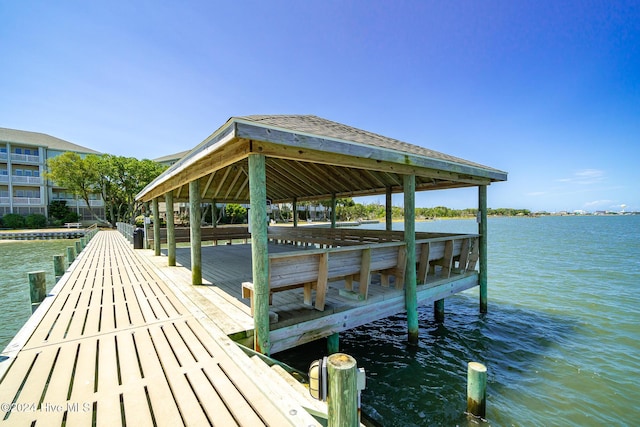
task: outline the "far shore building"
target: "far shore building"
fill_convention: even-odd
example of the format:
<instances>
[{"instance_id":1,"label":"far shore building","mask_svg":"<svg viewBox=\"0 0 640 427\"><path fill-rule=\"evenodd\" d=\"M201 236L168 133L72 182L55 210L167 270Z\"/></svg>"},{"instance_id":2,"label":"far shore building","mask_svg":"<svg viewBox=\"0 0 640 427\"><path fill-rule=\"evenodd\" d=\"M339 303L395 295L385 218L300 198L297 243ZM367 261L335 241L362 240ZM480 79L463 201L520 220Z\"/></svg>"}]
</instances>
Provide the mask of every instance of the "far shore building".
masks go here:
<instances>
[{"instance_id":1,"label":"far shore building","mask_svg":"<svg viewBox=\"0 0 640 427\"><path fill-rule=\"evenodd\" d=\"M0 217L10 213L25 215L34 214L42 214L48 217L48 206L53 200L65 201L67 206L78 214L81 221L93 220L85 201L76 197L67 190L44 178L47 165L47 160L67 152L75 152L82 156L89 154L101 154L96 151L46 134L34 132L4 128L0 128ZM105 211L104 202L99 195L93 195L90 200L91 208L97 216L104 217Z\"/></svg>"}]
</instances>

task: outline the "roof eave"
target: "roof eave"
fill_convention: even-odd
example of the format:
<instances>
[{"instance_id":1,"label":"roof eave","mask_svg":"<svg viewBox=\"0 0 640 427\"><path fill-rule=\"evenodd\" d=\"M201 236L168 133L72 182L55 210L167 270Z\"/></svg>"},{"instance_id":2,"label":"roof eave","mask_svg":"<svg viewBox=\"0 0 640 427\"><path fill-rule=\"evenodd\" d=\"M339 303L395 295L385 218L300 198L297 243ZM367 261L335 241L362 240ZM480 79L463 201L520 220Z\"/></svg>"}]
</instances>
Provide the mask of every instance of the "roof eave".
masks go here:
<instances>
[{"instance_id":1,"label":"roof eave","mask_svg":"<svg viewBox=\"0 0 640 427\"><path fill-rule=\"evenodd\" d=\"M380 161L439 170L488 179L493 182L507 181L507 173L491 168L482 168L413 154L386 148L377 147L355 142L289 130L282 128L257 124L240 119L236 119L236 134L238 138L261 141L308 150L324 151L347 156L358 157Z\"/></svg>"}]
</instances>

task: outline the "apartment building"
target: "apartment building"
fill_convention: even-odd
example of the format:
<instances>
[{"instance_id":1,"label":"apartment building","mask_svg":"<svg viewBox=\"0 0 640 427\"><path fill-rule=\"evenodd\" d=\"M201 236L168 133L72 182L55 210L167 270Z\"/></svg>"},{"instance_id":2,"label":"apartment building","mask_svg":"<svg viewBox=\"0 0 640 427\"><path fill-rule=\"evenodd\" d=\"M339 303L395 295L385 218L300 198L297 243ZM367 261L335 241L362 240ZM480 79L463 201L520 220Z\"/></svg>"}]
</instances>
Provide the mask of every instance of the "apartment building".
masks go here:
<instances>
[{"instance_id":1,"label":"apartment building","mask_svg":"<svg viewBox=\"0 0 640 427\"><path fill-rule=\"evenodd\" d=\"M85 201L77 198L67 190L44 178L47 160L51 158L70 151L83 155L100 153L85 147L54 137L41 133L10 129L0 127L0 217L9 213L14 213L25 215L36 213L48 215L48 204L55 200L64 200L69 208L77 212L81 220L89 220L93 219L90 214ZM90 201L91 207L98 216L104 218L104 203L99 195L94 195Z\"/></svg>"}]
</instances>

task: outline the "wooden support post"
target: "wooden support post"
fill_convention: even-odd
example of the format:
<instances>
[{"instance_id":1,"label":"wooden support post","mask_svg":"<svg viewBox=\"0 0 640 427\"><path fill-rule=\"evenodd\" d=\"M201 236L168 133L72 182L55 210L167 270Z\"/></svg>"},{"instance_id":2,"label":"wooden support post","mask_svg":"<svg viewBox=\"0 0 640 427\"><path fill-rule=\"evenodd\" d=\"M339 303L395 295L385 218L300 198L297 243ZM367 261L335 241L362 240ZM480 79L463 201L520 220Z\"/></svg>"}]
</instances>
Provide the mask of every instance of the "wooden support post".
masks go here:
<instances>
[{"instance_id":1,"label":"wooden support post","mask_svg":"<svg viewBox=\"0 0 640 427\"><path fill-rule=\"evenodd\" d=\"M76 256L77 254L78 256L83 249L82 244L78 239L75 243Z\"/></svg>"},{"instance_id":2,"label":"wooden support post","mask_svg":"<svg viewBox=\"0 0 640 427\"><path fill-rule=\"evenodd\" d=\"M475 416L485 418L486 414L486 395L487 369L483 364L476 362L469 362L468 365L467 390L467 412Z\"/></svg>"},{"instance_id":3,"label":"wooden support post","mask_svg":"<svg viewBox=\"0 0 640 427\"><path fill-rule=\"evenodd\" d=\"M149 249L149 220L150 222L149 213L149 203L145 201L144 206L145 207L144 222L143 226L144 230L143 247L145 249Z\"/></svg>"},{"instance_id":4,"label":"wooden support post","mask_svg":"<svg viewBox=\"0 0 640 427\"><path fill-rule=\"evenodd\" d=\"M293 226L296 227L298 226L298 222L297 205L297 198L293 198L292 204L293 216Z\"/></svg>"},{"instance_id":5,"label":"wooden support post","mask_svg":"<svg viewBox=\"0 0 640 427\"><path fill-rule=\"evenodd\" d=\"M392 231L393 218L392 217L392 191L391 186L387 186L386 189L385 217L386 227L386 231Z\"/></svg>"},{"instance_id":6,"label":"wooden support post","mask_svg":"<svg viewBox=\"0 0 640 427\"><path fill-rule=\"evenodd\" d=\"M165 194L165 200L167 220L167 240L168 266L176 266L176 250L175 227L173 193L174 192L170 191Z\"/></svg>"},{"instance_id":7,"label":"wooden support post","mask_svg":"<svg viewBox=\"0 0 640 427\"><path fill-rule=\"evenodd\" d=\"M406 246L405 292L405 303L407 312L408 332L408 340L410 344L418 344L418 321L417 288L416 265L415 221L415 175L403 175L404 199L404 239Z\"/></svg>"},{"instance_id":8,"label":"wooden support post","mask_svg":"<svg viewBox=\"0 0 640 427\"><path fill-rule=\"evenodd\" d=\"M68 247L67 248L67 257L69 265L73 263L76 257L76 252L74 247L70 246Z\"/></svg>"},{"instance_id":9,"label":"wooden support post","mask_svg":"<svg viewBox=\"0 0 640 427\"><path fill-rule=\"evenodd\" d=\"M329 355L334 354L339 352L339 332L338 334L337 332L332 334L327 337L327 351Z\"/></svg>"},{"instance_id":10,"label":"wooden support post","mask_svg":"<svg viewBox=\"0 0 640 427\"><path fill-rule=\"evenodd\" d=\"M371 281L371 248L367 248L362 250L361 262L359 282L359 292L363 299L366 300L368 296L368 291Z\"/></svg>"},{"instance_id":11,"label":"wooden support post","mask_svg":"<svg viewBox=\"0 0 640 427\"><path fill-rule=\"evenodd\" d=\"M333 193L331 199L331 228L336 228L336 219L337 215L336 210L336 197L335 193Z\"/></svg>"},{"instance_id":12,"label":"wooden support post","mask_svg":"<svg viewBox=\"0 0 640 427\"><path fill-rule=\"evenodd\" d=\"M445 299L441 299L439 300L434 301L434 317L436 321L436 322L441 323L444 321L445 313Z\"/></svg>"},{"instance_id":13,"label":"wooden support post","mask_svg":"<svg viewBox=\"0 0 640 427\"><path fill-rule=\"evenodd\" d=\"M54 269L55 281L57 282L64 274L66 269L64 257L63 255L54 255L53 257Z\"/></svg>"},{"instance_id":14,"label":"wooden support post","mask_svg":"<svg viewBox=\"0 0 640 427\"><path fill-rule=\"evenodd\" d=\"M425 242L421 244L420 258L418 265L419 265L418 270L417 283L423 284L427 284L427 277L429 270L429 264L430 244L429 242Z\"/></svg>"},{"instance_id":15,"label":"wooden support post","mask_svg":"<svg viewBox=\"0 0 640 427\"><path fill-rule=\"evenodd\" d=\"M190 217L191 260L192 282L193 285L202 285L202 266L201 243L201 215L200 211L201 199L198 180L194 180L189 183Z\"/></svg>"},{"instance_id":16,"label":"wooden support post","mask_svg":"<svg viewBox=\"0 0 640 427\"><path fill-rule=\"evenodd\" d=\"M32 313L38 308L39 304L43 301L46 296L46 276L44 271L37 271L33 272L29 272L28 277L30 289L30 294Z\"/></svg>"},{"instance_id":17,"label":"wooden support post","mask_svg":"<svg viewBox=\"0 0 640 427\"><path fill-rule=\"evenodd\" d=\"M217 222L218 216L216 199L212 199L212 226L213 228L217 228Z\"/></svg>"},{"instance_id":18,"label":"wooden support post","mask_svg":"<svg viewBox=\"0 0 640 427\"><path fill-rule=\"evenodd\" d=\"M354 427L359 425L358 414L357 368L356 360L351 356L341 353L337 353L329 356L327 360L327 372L329 385L327 401L328 405L328 427Z\"/></svg>"},{"instance_id":19,"label":"wooden support post","mask_svg":"<svg viewBox=\"0 0 640 427\"><path fill-rule=\"evenodd\" d=\"M153 231L154 241L154 256L161 256L161 240L160 236L161 222L159 212L159 202L158 197L152 198L153 221L154 233Z\"/></svg>"},{"instance_id":20,"label":"wooden support post","mask_svg":"<svg viewBox=\"0 0 640 427\"><path fill-rule=\"evenodd\" d=\"M268 248L268 228L266 206L267 195L266 190L266 167L264 154L252 154L248 155L250 200L251 206L250 213L252 244L252 269L254 289L254 350L263 354L270 354L269 309L269 271Z\"/></svg>"},{"instance_id":21,"label":"wooden support post","mask_svg":"<svg viewBox=\"0 0 640 427\"><path fill-rule=\"evenodd\" d=\"M316 299L315 308L320 311L324 310L326 295L328 288L328 279L329 257L329 252L325 251L320 255L318 269L318 273L316 291Z\"/></svg>"},{"instance_id":22,"label":"wooden support post","mask_svg":"<svg viewBox=\"0 0 640 427\"><path fill-rule=\"evenodd\" d=\"M479 223L478 227L479 241L479 285L480 313L486 313L488 308L487 293L487 266L488 262L487 251L487 185L478 186L479 190L479 212L478 219Z\"/></svg>"}]
</instances>

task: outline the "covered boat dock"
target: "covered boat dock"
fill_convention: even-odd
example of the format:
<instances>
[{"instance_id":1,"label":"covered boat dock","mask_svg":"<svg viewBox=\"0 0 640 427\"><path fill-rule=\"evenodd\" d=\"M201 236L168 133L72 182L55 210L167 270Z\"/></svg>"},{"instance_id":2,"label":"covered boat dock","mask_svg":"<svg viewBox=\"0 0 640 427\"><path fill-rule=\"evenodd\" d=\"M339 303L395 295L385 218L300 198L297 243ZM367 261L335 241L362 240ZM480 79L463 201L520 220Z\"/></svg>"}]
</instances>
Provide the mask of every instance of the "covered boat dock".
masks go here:
<instances>
[{"instance_id":1,"label":"covered boat dock","mask_svg":"<svg viewBox=\"0 0 640 427\"><path fill-rule=\"evenodd\" d=\"M437 313L443 313L444 297L478 285L481 312L487 309L486 248L487 185L507 179L505 172L314 116L298 115L233 117L150 184L136 198L152 202L155 218L160 217L159 206L162 201L166 205L167 267L176 266L176 261L190 268L194 299L206 304L211 301L202 288L216 288L216 298L222 298L248 317L238 323L238 331L229 331L229 335L241 341L251 340L256 351L268 354L323 337L335 338L340 331L400 312L407 311L409 342L416 342L418 335L417 306L434 303ZM295 215L293 227L268 226L267 203L292 203L295 212L298 201L332 200L332 223L335 227L336 198L386 194L386 231L326 229L298 225ZM415 192L461 187L478 187L478 234L452 235L415 232ZM238 203L250 205L249 221L250 245L202 246L201 203ZM190 250L176 249L173 212L175 202L188 202L190 206ZM404 232L391 230L391 196L395 193L404 193ZM154 227L154 255L162 254L160 227Z\"/></svg>"}]
</instances>

